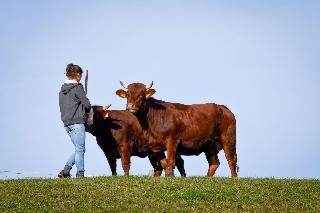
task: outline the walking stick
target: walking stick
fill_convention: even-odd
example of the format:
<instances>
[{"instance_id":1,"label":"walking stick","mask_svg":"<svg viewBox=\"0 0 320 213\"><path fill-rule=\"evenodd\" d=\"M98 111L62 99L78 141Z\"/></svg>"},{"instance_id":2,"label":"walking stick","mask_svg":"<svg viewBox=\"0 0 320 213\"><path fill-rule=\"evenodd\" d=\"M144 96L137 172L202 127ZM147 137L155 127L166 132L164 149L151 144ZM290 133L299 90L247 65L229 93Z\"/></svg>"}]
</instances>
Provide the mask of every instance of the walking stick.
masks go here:
<instances>
[{"instance_id":1,"label":"walking stick","mask_svg":"<svg viewBox=\"0 0 320 213\"><path fill-rule=\"evenodd\" d=\"M92 124L92 116L90 115L93 115L93 112L91 108L90 112L86 113L84 117L86 123L88 124ZM85 73L85 83L84 88L86 96L88 91L88 89L87 91L88 87L88 71L86 68Z\"/></svg>"},{"instance_id":2,"label":"walking stick","mask_svg":"<svg viewBox=\"0 0 320 213\"><path fill-rule=\"evenodd\" d=\"M85 89L84 87L85 91L86 96L87 94L88 80L88 71L86 68L85 75Z\"/></svg>"}]
</instances>

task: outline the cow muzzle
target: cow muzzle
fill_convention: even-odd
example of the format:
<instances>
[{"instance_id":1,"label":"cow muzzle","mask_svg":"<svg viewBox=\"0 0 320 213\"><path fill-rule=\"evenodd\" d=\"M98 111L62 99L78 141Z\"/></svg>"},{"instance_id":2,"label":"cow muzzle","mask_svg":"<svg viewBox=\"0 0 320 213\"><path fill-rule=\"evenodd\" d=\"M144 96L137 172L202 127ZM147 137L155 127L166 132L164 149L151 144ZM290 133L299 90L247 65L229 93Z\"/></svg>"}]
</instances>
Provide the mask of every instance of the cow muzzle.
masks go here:
<instances>
[{"instance_id":1,"label":"cow muzzle","mask_svg":"<svg viewBox=\"0 0 320 213\"><path fill-rule=\"evenodd\" d=\"M134 105L132 104L127 104L126 106L126 110L127 110L132 113L137 113L139 109Z\"/></svg>"},{"instance_id":2,"label":"cow muzzle","mask_svg":"<svg viewBox=\"0 0 320 213\"><path fill-rule=\"evenodd\" d=\"M94 113L92 108L91 108L89 113L85 114L84 121L85 119L85 121L88 125L92 125L93 123L93 115Z\"/></svg>"}]
</instances>

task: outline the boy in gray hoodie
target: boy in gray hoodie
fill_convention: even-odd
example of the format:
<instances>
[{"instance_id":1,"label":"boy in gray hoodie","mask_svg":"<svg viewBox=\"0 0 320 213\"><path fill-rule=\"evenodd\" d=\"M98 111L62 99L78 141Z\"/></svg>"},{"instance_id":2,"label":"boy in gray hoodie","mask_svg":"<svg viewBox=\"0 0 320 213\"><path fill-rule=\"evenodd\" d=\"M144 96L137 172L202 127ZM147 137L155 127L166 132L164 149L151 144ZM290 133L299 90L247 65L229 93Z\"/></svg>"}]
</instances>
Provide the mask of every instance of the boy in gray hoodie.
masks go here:
<instances>
[{"instance_id":1,"label":"boy in gray hoodie","mask_svg":"<svg viewBox=\"0 0 320 213\"><path fill-rule=\"evenodd\" d=\"M80 82L83 72L80 66L71 64L68 64L66 68L66 75L68 79L62 86L59 95L59 103L61 115L61 119L68 134L75 148L75 152L71 155L66 163L64 169L57 176L61 178L66 177L70 177L70 171L75 163L76 164L77 170L76 177L84 177L84 164L85 142L85 114L89 112L91 108L91 105L89 100L86 96L83 86Z\"/></svg>"}]
</instances>

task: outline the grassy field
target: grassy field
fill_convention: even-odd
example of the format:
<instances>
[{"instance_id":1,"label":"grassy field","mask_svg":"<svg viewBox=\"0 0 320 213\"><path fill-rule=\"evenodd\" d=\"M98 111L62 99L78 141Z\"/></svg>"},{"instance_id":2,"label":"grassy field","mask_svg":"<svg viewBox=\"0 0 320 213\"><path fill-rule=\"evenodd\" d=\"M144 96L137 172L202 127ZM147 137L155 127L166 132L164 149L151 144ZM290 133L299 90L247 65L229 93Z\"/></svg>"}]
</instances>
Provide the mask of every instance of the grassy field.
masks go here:
<instances>
[{"instance_id":1,"label":"grassy field","mask_svg":"<svg viewBox=\"0 0 320 213\"><path fill-rule=\"evenodd\" d=\"M126 177L100 177L80 179L40 179L0 180L0 212L143 212L258 212L320 212L320 180L261 179L237 178L239 179L223 178L192 177L182 178L178 177L174 178L136 176Z\"/></svg>"}]
</instances>

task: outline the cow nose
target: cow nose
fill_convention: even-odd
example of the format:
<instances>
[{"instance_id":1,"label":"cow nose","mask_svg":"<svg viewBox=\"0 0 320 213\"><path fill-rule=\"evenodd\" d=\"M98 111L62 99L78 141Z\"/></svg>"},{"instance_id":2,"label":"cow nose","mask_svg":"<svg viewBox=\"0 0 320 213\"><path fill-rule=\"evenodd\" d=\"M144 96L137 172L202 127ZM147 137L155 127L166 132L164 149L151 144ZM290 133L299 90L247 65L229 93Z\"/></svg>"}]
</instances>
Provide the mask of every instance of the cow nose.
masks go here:
<instances>
[{"instance_id":1,"label":"cow nose","mask_svg":"<svg viewBox=\"0 0 320 213\"><path fill-rule=\"evenodd\" d=\"M129 110L133 108L134 108L134 104L129 103L128 105L127 103L126 109Z\"/></svg>"},{"instance_id":2,"label":"cow nose","mask_svg":"<svg viewBox=\"0 0 320 213\"><path fill-rule=\"evenodd\" d=\"M136 105L130 103L128 104L127 105L126 110L130 111L130 112L134 113L138 111L138 107L137 109Z\"/></svg>"}]
</instances>

